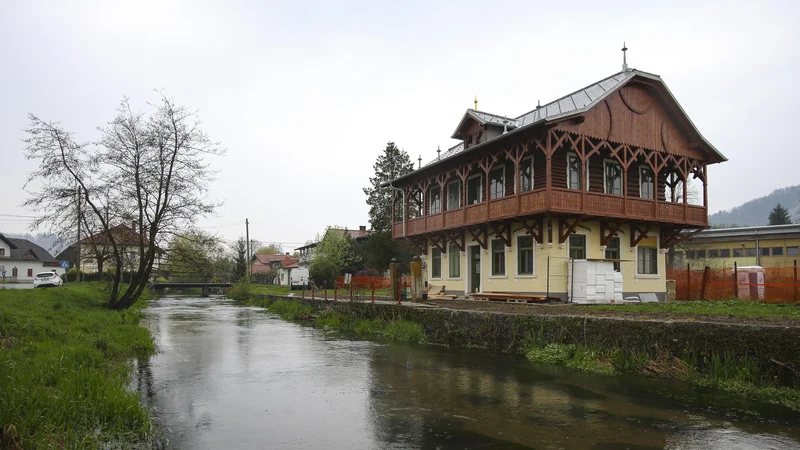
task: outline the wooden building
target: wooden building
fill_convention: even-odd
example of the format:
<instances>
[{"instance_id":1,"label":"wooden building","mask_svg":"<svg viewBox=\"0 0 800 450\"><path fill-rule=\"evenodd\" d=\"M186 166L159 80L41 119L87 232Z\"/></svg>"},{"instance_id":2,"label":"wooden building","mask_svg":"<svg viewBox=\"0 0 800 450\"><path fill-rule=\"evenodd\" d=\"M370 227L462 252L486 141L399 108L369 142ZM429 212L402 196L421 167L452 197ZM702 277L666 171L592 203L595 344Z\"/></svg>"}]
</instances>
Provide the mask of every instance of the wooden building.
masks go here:
<instances>
[{"instance_id":1,"label":"wooden building","mask_svg":"<svg viewBox=\"0 0 800 450\"><path fill-rule=\"evenodd\" d=\"M393 238L413 241L424 253L428 280L454 293L493 292L524 292L568 298L572 282L569 272L573 260L608 261L621 276L624 294L655 293L660 297L665 293L665 252L691 231L707 228L708 165L727 160L701 135L659 76L623 66L622 71L513 119L477 110L468 108L451 137L462 141L428 164L389 183L393 190ZM703 203L687 203L687 180L695 180Z\"/></svg>"}]
</instances>

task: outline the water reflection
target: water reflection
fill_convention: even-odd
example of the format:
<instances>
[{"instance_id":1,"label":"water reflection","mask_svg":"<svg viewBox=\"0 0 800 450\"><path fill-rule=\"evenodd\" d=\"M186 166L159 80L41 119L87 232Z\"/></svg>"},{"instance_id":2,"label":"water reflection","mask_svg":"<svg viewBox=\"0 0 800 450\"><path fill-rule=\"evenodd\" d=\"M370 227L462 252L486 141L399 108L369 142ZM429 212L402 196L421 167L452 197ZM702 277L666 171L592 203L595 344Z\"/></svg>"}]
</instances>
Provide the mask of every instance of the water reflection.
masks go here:
<instances>
[{"instance_id":1,"label":"water reflection","mask_svg":"<svg viewBox=\"0 0 800 450\"><path fill-rule=\"evenodd\" d=\"M237 307L216 299L162 299L147 309L143 325L152 330L161 353L137 367L135 383L167 434L170 448L366 448L388 448L681 449L699 448L752 449L800 448L800 432L793 425L800 422L800 416L787 410L747 402L712 391L701 391L674 382L637 378L596 377L554 368L534 367L521 358L473 350L393 345L333 338L318 330L284 322L258 309Z\"/></svg>"}]
</instances>

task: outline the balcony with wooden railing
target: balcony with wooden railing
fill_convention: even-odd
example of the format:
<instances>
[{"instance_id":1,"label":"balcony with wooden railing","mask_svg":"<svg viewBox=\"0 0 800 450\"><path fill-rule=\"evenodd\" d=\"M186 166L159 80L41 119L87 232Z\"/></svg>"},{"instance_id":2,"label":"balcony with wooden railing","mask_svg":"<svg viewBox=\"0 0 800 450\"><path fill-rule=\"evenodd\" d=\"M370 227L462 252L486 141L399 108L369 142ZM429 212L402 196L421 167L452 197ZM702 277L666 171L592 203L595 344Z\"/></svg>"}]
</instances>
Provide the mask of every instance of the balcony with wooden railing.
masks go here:
<instances>
[{"instance_id":1,"label":"balcony with wooden railing","mask_svg":"<svg viewBox=\"0 0 800 450\"><path fill-rule=\"evenodd\" d=\"M580 215L588 217L621 219L670 224L682 224L701 227L707 226L707 211L703 206L699 206L661 201L564 189L552 188L548 207L545 188L508 196L418 218L406 221L406 237L485 223L497 222L522 217L526 217L549 212L568 215ZM393 223L393 237L398 238L403 236L402 220Z\"/></svg>"}]
</instances>

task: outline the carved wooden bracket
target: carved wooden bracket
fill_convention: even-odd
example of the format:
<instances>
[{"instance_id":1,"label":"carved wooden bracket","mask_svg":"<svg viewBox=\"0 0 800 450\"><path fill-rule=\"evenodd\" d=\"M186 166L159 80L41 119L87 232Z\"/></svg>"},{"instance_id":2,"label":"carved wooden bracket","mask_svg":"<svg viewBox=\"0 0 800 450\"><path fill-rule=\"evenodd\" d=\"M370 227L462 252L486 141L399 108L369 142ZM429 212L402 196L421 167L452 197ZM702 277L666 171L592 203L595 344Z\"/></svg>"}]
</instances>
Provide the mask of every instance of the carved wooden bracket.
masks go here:
<instances>
[{"instance_id":1,"label":"carved wooden bracket","mask_svg":"<svg viewBox=\"0 0 800 450\"><path fill-rule=\"evenodd\" d=\"M453 244L457 246L461 252L465 252L465 234L463 230L452 230L448 232L448 241Z\"/></svg>"},{"instance_id":2,"label":"carved wooden bracket","mask_svg":"<svg viewBox=\"0 0 800 450\"><path fill-rule=\"evenodd\" d=\"M421 253L426 255L428 247L427 240L425 236L417 236L413 237L409 237L408 239L416 248L420 250Z\"/></svg>"},{"instance_id":3,"label":"carved wooden bracket","mask_svg":"<svg viewBox=\"0 0 800 450\"><path fill-rule=\"evenodd\" d=\"M428 237L429 245L433 246L437 248L444 254L446 254L446 236L443 234L431 234L426 237Z\"/></svg>"},{"instance_id":4,"label":"carved wooden bracket","mask_svg":"<svg viewBox=\"0 0 800 450\"><path fill-rule=\"evenodd\" d=\"M619 221L600 221L601 242L601 246L607 246L610 239L618 235L623 222Z\"/></svg>"},{"instance_id":5,"label":"carved wooden bracket","mask_svg":"<svg viewBox=\"0 0 800 450\"><path fill-rule=\"evenodd\" d=\"M704 228L692 229L694 230L686 232L687 229L682 227L662 227L660 234L660 247L666 249L671 247L677 244L691 239L696 234L704 230Z\"/></svg>"},{"instance_id":6,"label":"carved wooden bracket","mask_svg":"<svg viewBox=\"0 0 800 450\"><path fill-rule=\"evenodd\" d=\"M485 172L487 176L492 169L494 165L498 160L498 156L494 154L484 156L477 160L478 166Z\"/></svg>"},{"instance_id":7,"label":"carved wooden bracket","mask_svg":"<svg viewBox=\"0 0 800 450\"><path fill-rule=\"evenodd\" d=\"M510 222L501 222L493 225L493 233L497 238L502 239L507 247L512 247L511 236L511 226Z\"/></svg>"},{"instance_id":8,"label":"carved wooden bracket","mask_svg":"<svg viewBox=\"0 0 800 450\"><path fill-rule=\"evenodd\" d=\"M651 228L651 224L643 224L641 227L634 223L631 226L630 247L635 247L642 240L646 237L649 232Z\"/></svg>"},{"instance_id":9,"label":"carved wooden bracket","mask_svg":"<svg viewBox=\"0 0 800 450\"><path fill-rule=\"evenodd\" d=\"M537 218L532 220L520 220L524 228L530 236L531 235L538 244L543 244L544 234L544 220L543 215Z\"/></svg>"},{"instance_id":10,"label":"carved wooden bracket","mask_svg":"<svg viewBox=\"0 0 800 450\"><path fill-rule=\"evenodd\" d=\"M580 224L584 216L579 216L572 221L572 223L569 223L569 219L565 218L559 219L559 243L561 244L565 243L568 237L572 234L574 234L577 228Z\"/></svg>"},{"instance_id":11,"label":"carved wooden bracket","mask_svg":"<svg viewBox=\"0 0 800 450\"><path fill-rule=\"evenodd\" d=\"M486 225L479 225L472 228L465 228L470 234L473 240L476 241L485 251L488 247L488 242L487 229Z\"/></svg>"}]
</instances>

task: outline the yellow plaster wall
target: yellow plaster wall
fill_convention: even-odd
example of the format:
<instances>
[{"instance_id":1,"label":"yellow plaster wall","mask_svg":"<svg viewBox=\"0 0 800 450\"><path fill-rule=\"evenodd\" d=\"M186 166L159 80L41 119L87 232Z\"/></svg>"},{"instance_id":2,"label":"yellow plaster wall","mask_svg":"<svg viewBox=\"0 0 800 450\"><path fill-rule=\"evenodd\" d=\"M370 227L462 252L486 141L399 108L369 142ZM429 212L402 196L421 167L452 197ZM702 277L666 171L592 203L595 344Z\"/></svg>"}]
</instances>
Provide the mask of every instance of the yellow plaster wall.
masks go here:
<instances>
[{"instance_id":1,"label":"yellow plaster wall","mask_svg":"<svg viewBox=\"0 0 800 450\"><path fill-rule=\"evenodd\" d=\"M547 243L547 232L545 228L545 243L540 245L534 242L534 275L517 275L517 238L526 234L524 230L519 230L512 233L512 247L506 249L506 270L504 276L491 276L491 242L486 250L481 249L481 287L484 292L530 292L543 293L547 292L548 256L550 257L549 286L550 293L567 293L568 253L568 241L563 245L558 244L558 221L554 218L552 246ZM636 251L630 247L630 228L624 225L620 236L621 269L623 276L623 289L625 293L652 292L666 292L665 265L665 255L659 250L658 255L658 274L654 276L636 274ZM442 278L433 280L431 262L432 248L429 248L426 256L427 268L426 276L429 283L437 286L444 285L448 291L467 292L468 274L467 256L470 246L478 244L468 237L465 242L465 251L460 253L460 277L455 279L449 278L448 254L442 254ZM576 232L587 236L587 259L604 259L604 252L600 245L600 222L585 222ZM640 245L652 245L658 248L658 228L654 227ZM520 224L512 223L512 231L521 228Z\"/></svg>"},{"instance_id":2,"label":"yellow plaster wall","mask_svg":"<svg viewBox=\"0 0 800 450\"><path fill-rule=\"evenodd\" d=\"M701 269L706 265L715 268L732 268L735 261L738 266L752 266L757 264L757 257L751 256L733 257L733 249L756 249L756 240L738 240L731 240L708 242L690 242L682 245L680 250L706 250L707 255L709 250L729 249L731 257L727 258L704 258L684 259L684 265L690 263L693 269ZM772 267L788 267L793 266L795 260L800 261L800 256L788 256L787 247L800 247L800 237L795 238L771 239L759 239L759 248L770 247L782 247L784 252L784 256L772 256L770 251L770 256L760 256L760 266L767 268Z\"/></svg>"}]
</instances>

